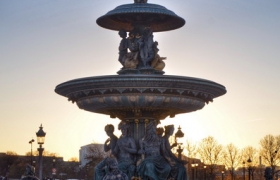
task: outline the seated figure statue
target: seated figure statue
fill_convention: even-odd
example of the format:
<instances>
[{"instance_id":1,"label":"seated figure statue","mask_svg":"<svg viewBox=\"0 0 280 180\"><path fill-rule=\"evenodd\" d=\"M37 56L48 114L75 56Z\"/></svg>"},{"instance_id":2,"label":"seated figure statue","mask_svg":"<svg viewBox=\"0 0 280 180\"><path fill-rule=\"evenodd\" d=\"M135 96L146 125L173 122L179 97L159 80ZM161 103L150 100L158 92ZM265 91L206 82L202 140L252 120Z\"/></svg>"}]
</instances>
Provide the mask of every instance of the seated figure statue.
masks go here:
<instances>
[{"instance_id":1,"label":"seated figure statue","mask_svg":"<svg viewBox=\"0 0 280 180\"><path fill-rule=\"evenodd\" d=\"M171 167L170 177L169 177L170 179L183 180L187 180L187 176L186 169L184 166L187 162L183 160L178 159L171 151L172 147L169 142L169 137L173 135L174 131L174 125L167 125L169 126L165 126L165 133L162 139L163 139L166 151L166 158L168 161Z\"/></svg>"},{"instance_id":2,"label":"seated figure statue","mask_svg":"<svg viewBox=\"0 0 280 180\"><path fill-rule=\"evenodd\" d=\"M116 146L113 152L116 158L117 156L118 165L119 169L126 174L130 180L134 175L135 171L135 165L134 154L137 154L137 150L135 140L131 137L130 132L130 125L123 121L121 121L119 125L119 129L121 130L122 134L119 138L117 142Z\"/></svg>"},{"instance_id":3,"label":"seated figure statue","mask_svg":"<svg viewBox=\"0 0 280 180\"><path fill-rule=\"evenodd\" d=\"M112 152L116 145L118 138L113 134L114 130L114 126L111 124L109 124L105 126L105 130L106 134L110 137L105 141L104 146L104 151L107 152L111 151L110 156ZM105 164L106 166L106 161L101 161L100 163L96 165L94 172L94 174L95 180L102 180L106 173Z\"/></svg>"},{"instance_id":4,"label":"seated figure statue","mask_svg":"<svg viewBox=\"0 0 280 180\"><path fill-rule=\"evenodd\" d=\"M40 179L35 176L35 168L32 166L28 164L26 166L26 170L25 174L21 180L38 180Z\"/></svg>"},{"instance_id":5,"label":"seated figure statue","mask_svg":"<svg viewBox=\"0 0 280 180\"><path fill-rule=\"evenodd\" d=\"M137 167L137 171L142 180L165 180L168 178L171 168L170 166L164 157L165 151L163 142L161 138L156 132L156 121L152 121L147 124L145 136L141 139L139 143L140 147L139 154L142 154L142 160Z\"/></svg>"}]
</instances>

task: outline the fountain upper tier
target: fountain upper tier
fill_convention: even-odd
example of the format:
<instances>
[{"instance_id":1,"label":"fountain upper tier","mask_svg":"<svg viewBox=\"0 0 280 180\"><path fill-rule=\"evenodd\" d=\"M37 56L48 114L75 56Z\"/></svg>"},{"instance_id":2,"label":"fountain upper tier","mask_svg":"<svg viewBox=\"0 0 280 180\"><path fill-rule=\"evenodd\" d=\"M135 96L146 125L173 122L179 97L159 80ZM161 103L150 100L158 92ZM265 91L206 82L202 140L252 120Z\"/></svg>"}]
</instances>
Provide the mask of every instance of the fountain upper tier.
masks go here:
<instances>
[{"instance_id":1,"label":"fountain upper tier","mask_svg":"<svg viewBox=\"0 0 280 180\"><path fill-rule=\"evenodd\" d=\"M203 108L205 104L217 97L226 93L225 87L212 81L196 78L179 76L161 75L131 75L117 75L90 77L71 80L61 84L56 87L55 92L63 96L67 97L69 101L76 102L78 107L87 111L109 115L123 120L133 118L152 118L161 120L166 118L168 116L173 117L177 114L192 112Z\"/></svg>"},{"instance_id":2,"label":"fountain upper tier","mask_svg":"<svg viewBox=\"0 0 280 180\"><path fill-rule=\"evenodd\" d=\"M172 30L182 27L185 23L184 19L176 15L175 13L160 5L155 4L143 3L135 3L131 4L127 4L121 5L110 11L106 14L97 19L97 24L102 27L105 28L118 31L122 29L128 32L132 31L135 27L139 26L143 26L150 27L153 32L158 32Z\"/></svg>"}]
</instances>

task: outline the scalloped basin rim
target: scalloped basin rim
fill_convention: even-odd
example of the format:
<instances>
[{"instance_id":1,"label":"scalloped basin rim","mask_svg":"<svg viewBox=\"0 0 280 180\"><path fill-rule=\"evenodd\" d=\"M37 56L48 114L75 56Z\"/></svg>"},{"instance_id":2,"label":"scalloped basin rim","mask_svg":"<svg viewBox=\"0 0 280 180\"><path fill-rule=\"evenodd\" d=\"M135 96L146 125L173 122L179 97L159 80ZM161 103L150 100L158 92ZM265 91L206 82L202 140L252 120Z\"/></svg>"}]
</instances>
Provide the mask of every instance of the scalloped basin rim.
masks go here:
<instances>
[{"instance_id":1,"label":"scalloped basin rim","mask_svg":"<svg viewBox=\"0 0 280 180\"><path fill-rule=\"evenodd\" d=\"M134 78L139 78L143 79L144 78L148 81L153 79L154 78L162 79L167 80L169 79L174 81L175 79L180 80L196 83L200 82L209 83L213 85L220 86L220 88L224 88L226 94L226 90L225 86L222 85L210 80L200 78L184 76L166 75L144 75L146 74L136 75L131 74L127 75L112 75L94 76L86 77L74 79L67 81L56 86L55 91L55 93L57 89L65 85L73 84L77 83L79 84L85 81L86 82L88 82L90 80L96 80L100 79L103 81L111 81L114 79L123 79L130 80L128 79L135 80Z\"/></svg>"},{"instance_id":2,"label":"scalloped basin rim","mask_svg":"<svg viewBox=\"0 0 280 180\"><path fill-rule=\"evenodd\" d=\"M118 117L122 119L134 116L138 118L140 112L144 115L160 119L164 119L168 115L172 116L176 114L185 113L194 111L204 108L205 103L212 102L214 98L218 97L226 93L225 87L215 82L203 79L190 77L163 75L146 75L140 74L136 75L114 75L102 76L88 77L71 80L58 85L55 90L55 92L63 96L67 97L69 101L76 102L79 108L92 112L104 114L110 114L110 116Z\"/></svg>"}]
</instances>

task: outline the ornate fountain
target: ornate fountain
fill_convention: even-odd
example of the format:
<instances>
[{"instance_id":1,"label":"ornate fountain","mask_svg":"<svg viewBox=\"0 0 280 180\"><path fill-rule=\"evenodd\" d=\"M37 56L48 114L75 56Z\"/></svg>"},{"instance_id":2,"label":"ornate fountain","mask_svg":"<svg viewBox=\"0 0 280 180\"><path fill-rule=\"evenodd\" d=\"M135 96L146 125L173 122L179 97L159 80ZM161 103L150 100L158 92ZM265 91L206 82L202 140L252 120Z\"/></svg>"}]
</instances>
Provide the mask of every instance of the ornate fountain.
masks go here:
<instances>
[{"instance_id":1,"label":"ornate fountain","mask_svg":"<svg viewBox=\"0 0 280 180\"><path fill-rule=\"evenodd\" d=\"M119 49L119 57L118 59L122 66L116 75L89 77L71 80L58 85L54 91L63 96L67 97L69 101L76 103L79 108L88 111L108 115L112 118L117 118L124 122L128 123L132 132L132 136L136 143L137 148L139 148L139 141L145 134L146 127L149 122L163 120L168 116L173 118L178 114L188 113L201 109L215 98L227 93L225 87L215 82L203 79L190 77L165 75L163 69L165 65L164 61L165 57L161 57L158 53L158 43L153 38L153 33L172 30L182 27L185 23L184 19L178 16L173 12L162 6L155 4L151 4L144 0L135 0L134 3L121 5L110 11L96 20L97 24L102 27L108 29L118 31L121 38Z\"/></svg>"}]
</instances>

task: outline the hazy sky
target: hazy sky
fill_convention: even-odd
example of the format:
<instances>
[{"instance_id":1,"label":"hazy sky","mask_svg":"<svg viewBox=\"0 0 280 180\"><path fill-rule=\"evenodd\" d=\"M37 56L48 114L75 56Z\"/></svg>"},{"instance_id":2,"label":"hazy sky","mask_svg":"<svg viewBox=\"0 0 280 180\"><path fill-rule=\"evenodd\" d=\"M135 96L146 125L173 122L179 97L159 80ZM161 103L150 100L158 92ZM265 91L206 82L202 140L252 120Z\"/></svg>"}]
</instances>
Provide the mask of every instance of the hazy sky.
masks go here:
<instances>
[{"instance_id":1,"label":"hazy sky","mask_svg":"<svg viewBox=\"0 0 280 180\"><path fill-rule=\"evenodd\" d=\"M0 152L14 151L22 155L31 150L28 141L37 138L35 134L38 130L41 123L47 133L44 146L45 150L57 153L66 160L72 157L78 157L79 147L94 142L103 143L107 138L103 127L110 123L117 125L119 120L81 110L65 98L54 92L55 86L63 82L73 79L92 76L107 75L115 75L121 67L118 61L118 46L120 39L117 32L101 28L95 23L96 19L119 5L132 3L132 0L51 0L45 1L23 0L0 0L0 90L1 96L0 107L1 111L0 116ZM186 25L177 30L154 34L154 40L159 42L160 55L167 58L165 71L167 75L176 75L196 77L211 80L224 85L227 89L227 94L216 99L199 111L178 116L162 121L162 125L169 124L181 125L186 139L196 142L210 135L223 145L232 143L241 148L251 145L258 148L260 139L269 134L280 135L280 80L280 19L280 0L151 0L148 2L162 5L173 11L186 20ZM33 144L33 151L37 148L38 144Z\"/></svg>"}]
</instances>

